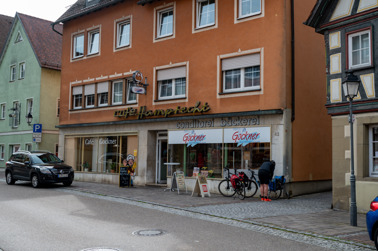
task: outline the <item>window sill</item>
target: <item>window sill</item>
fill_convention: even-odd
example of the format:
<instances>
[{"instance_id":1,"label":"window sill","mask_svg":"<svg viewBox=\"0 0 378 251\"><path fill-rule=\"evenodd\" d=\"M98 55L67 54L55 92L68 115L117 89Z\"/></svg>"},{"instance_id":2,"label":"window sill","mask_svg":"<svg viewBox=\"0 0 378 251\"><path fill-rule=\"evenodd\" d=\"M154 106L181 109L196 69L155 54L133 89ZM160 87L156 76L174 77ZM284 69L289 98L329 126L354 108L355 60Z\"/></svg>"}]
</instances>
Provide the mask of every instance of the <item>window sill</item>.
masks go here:
<instances>
[{"instance_id":1,"label":"window sill","mask_svg":"<svg viewBox=\"0 0 378 251\"><path fill-rule=\"evenodd\" d=\"M239 93L254 92L261 91L261 88L258 89L248 90L232 91L228 92L221 92L217 94L221 95L235 94Z\"/></svg>"},{"instance_id":2,"label":"window sill","mask_svg":"<svg viewBox=\"0 0 378 251\"><path fill-rule=\"evenodd\" d=\"M373 181L378 182L378 177L365 177L361 180L364 181Z\"/></svg>"},{"instance_id":3,"label":"window sill","mask_svg":"<svg viewBox=\"0 0 378 251\"><path fill-rule=\"evenodd\" d=\"M370 66L366 66L356 67L350 68L345 72L353 72L366 70L373 69L376 67L373 65L368 65Z\"/></svg>"},{"instance_id":4,"label":"window sill","mask_svg":"<svg viewBox=\"0 0 378 251\"><path fill-rule=\"evenodd\" d=\"M247 15L241 16L238 17L238 20L240 20L256 16L261 15L262 12L260 11L261 12L252 13Z\"/></svg>"},{"instance_id":5,"label":"window sill","mask_svg":"<svg viewBox=\"0 0 378 251\"><path fill-rule=\"evenodd\" d=\"M154 102L161 102L168 101L179 100L183 100L187 98L188 97L181 97L179 98L175 98L161 99L154 100Z\"/></svg>"}]
</instances>

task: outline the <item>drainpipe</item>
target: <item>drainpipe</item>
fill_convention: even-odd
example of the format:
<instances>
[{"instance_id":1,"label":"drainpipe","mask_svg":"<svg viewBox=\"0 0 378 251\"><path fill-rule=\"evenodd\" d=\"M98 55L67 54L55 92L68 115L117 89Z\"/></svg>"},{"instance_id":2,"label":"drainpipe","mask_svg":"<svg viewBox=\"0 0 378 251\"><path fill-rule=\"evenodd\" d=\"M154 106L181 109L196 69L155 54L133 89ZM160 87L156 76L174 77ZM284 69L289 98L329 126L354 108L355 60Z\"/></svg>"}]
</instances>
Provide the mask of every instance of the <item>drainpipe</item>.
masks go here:
<instances>
[{"instance_id":1,"label":"drainpipe","mask_svg":"<svg viewBox=\"0 0 378 251\"><path fill-rule=\"evenodd\" d=\"M294 21L294 0L291 0L291 78L291 85L292 95L291 99L292 107L292 112L291 121L293 122L295 119L295 46Z\"/></svg>"},{"instance_id":2,"label":"drainpipe","mask_svg":"<svg viewBox=\"0 0 378 251\"><path fill-rule=\"evenodd\" d=\"M55 25L58 23L52 23L51 26L52 26L52 30L62 36L63 34L56 30L55 29Z\"/></svg>"}]
</instances>

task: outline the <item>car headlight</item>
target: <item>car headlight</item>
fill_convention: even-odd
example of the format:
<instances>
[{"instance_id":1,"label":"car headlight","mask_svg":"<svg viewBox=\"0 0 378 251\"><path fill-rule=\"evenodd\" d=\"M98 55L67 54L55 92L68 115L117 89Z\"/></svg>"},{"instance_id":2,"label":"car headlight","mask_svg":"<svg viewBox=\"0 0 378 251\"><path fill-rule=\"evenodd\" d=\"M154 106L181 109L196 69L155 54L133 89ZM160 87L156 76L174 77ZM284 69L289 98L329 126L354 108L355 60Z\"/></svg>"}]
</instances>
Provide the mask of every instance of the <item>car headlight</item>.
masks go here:
<instances>
[{"instance_id":1,"label":"car headlight","mask_svg":"<svg viewBox=\"0 0 378 251\"><path fill-rule=\"evenodd\" d=\"M39 167L40 172L44 174L51 174L50 170L49 169L45 167L41 167L40 169Z\"/></svg>"},{"instance_id":2,"label":"car headlight","mask_svg":"<svg viewBox=\"0 0 378 251\"><path fill-rule=\"evenodd\" d=\"M69 172L74 172L74 169L71 167Z\"/></svg>"}]
</instances>

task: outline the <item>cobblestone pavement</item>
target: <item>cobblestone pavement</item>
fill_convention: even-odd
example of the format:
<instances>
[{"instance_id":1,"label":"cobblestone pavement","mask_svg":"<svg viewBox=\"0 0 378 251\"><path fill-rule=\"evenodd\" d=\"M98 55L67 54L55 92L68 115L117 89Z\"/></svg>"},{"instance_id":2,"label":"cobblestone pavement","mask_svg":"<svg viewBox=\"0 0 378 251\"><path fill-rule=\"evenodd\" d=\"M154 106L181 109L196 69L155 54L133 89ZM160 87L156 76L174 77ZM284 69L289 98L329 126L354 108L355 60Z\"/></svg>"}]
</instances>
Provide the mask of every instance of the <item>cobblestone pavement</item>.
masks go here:
<instances>
[{"instance_id":1,"label":"cobblestone pavement","mask_svg":"<svg viewBox=\"0 0 378 251\"><path fill-rule=\"evenodd\" d=\"M51 188L84 196L88 196L130 204L161 211L220 223L273 235L336 250L375 250L374 243L370 240L366 229L365 214L358 214L358 227L349 226L349 212L332 210L331 205L332 193L328 192L295 197L288 200L284 199L270 202L262 202L255 198L247 198L243 200L228 198L215 194L204 198L196 196L191 197L191 192L178 194L177 192L165 191L163 187L151 187L121 188L115 185L84 182L75 181L71 187L63 188L59 185L52 185ZM4 176L0 174L1 180L5 183Z\"/></svg>"}]
</instances>

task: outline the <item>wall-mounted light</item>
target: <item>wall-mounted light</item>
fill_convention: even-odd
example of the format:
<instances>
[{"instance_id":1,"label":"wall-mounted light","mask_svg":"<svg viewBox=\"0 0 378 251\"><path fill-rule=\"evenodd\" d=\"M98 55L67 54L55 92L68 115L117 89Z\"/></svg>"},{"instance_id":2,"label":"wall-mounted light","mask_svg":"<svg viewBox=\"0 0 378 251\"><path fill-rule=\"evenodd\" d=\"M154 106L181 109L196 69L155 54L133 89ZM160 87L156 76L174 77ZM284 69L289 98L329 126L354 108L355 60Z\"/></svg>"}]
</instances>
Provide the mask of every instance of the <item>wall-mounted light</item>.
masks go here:
<instances>
[{"instance_id":1,"label":"wall-mounted light","mask_svg":"<svg viewBox=\"0 0 378 251\"><path fill-rule=\"evenodd\" d=\"M26 117L27 122L29 126L31 125L33 118L32 113L31 115L30 111Z\"/></svg>"}]
</instances>

